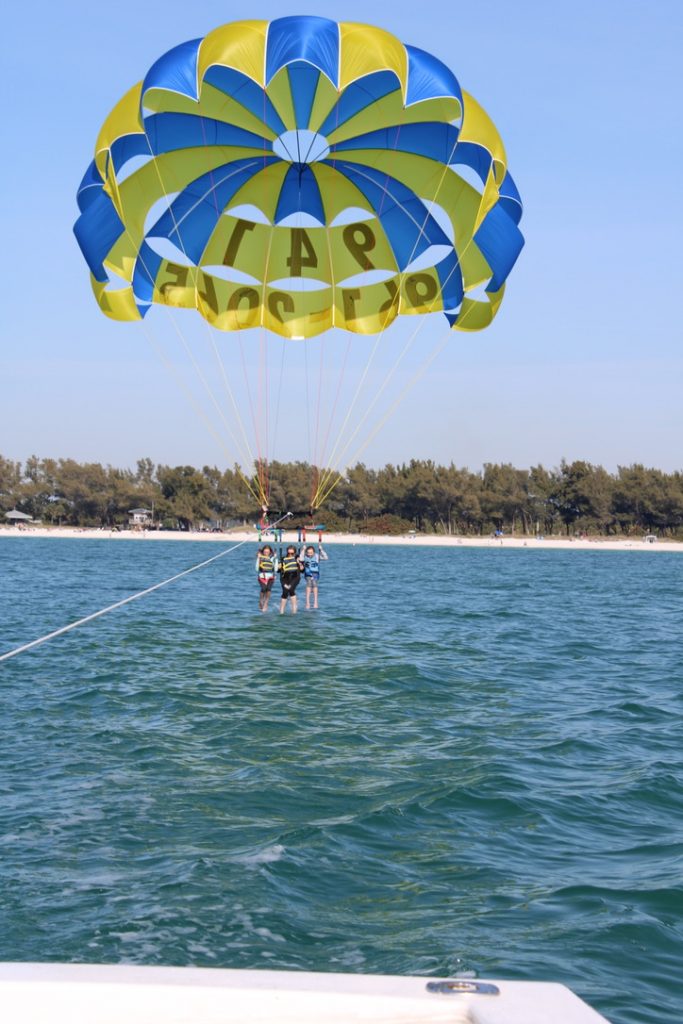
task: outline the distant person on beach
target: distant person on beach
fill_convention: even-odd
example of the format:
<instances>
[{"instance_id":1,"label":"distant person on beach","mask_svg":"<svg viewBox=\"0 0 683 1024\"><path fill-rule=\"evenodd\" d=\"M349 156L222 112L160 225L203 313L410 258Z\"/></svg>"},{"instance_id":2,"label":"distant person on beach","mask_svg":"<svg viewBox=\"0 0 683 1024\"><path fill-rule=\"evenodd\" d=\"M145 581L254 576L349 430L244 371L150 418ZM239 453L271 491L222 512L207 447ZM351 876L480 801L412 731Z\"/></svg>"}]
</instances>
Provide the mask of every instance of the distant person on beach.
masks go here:
<instances>
[{"instance_id":1,"label":"distant person on beach","mask_svg":"<svg viewBox=\"0 0 683 1024\"><path fill-rule=\"evenodd\" d=\"M296 590L301 578L302 564L294 545L289 545L284 556L280 556L279 568L282 590L280 606L280 614L284 614L287 602L291 598L291 614L297 614L297 603Z\"/></svg>"},{"instance_id":2,"label":"distant person on beach","mask_svg":"<svg viewBox=\"0 0 683 1024\"><path fill-rule=\"evenodd\" d=\"M256 565L256 570L260 587L259 602L259 610L264 613L267 609L274 582L276 572L278 568L277 556L269 545L265 545L257 552Z\"/></svg>"},{"instance_id":3,"label":"distant person on beach","mask_svg":"<svg viewBox=\"0 0 683 1024\"><path fill-rule=\"evenodd\" d=\"M304 549L302 560L304 576L306 588L306 599L305 610L311 610L311 600L313 600L312 606L314 610L318 609L318 593L320 573L320 562L324 560L328 560L328 556L321 545L319 543L317 553L313 545L309 545Z\"/></svg>"}]
</instances>

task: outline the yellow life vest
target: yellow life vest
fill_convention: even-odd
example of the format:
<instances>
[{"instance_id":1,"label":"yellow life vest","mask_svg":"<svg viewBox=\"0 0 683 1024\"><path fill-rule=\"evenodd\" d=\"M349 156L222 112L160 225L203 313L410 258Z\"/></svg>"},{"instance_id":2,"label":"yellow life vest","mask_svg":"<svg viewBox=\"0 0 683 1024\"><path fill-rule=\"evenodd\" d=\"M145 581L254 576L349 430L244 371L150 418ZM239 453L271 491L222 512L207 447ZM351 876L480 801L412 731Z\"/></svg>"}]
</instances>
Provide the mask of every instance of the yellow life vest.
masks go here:
<instances>
[{"instance_id":1,"label":"yellow life vest","mask_svg":"<svg viewBox=\"0 0 683 1024\"><path fill-rule=\"evenodd\" d=\"M272 557L260 556L258 564L258 570L260 574L274 573L274 561Z\"/></svg>"},{"instance_id":2,"label":"yellow life vest","mask_svg":"<svg viewBox=\"0 0 683 1024\"><path fill-rule=\"evenodd\" d=\"M282 573L293 573L299 571L299 566L297 556L286 556L282 559L281 568Z\"/></svg>"}]
</instances>

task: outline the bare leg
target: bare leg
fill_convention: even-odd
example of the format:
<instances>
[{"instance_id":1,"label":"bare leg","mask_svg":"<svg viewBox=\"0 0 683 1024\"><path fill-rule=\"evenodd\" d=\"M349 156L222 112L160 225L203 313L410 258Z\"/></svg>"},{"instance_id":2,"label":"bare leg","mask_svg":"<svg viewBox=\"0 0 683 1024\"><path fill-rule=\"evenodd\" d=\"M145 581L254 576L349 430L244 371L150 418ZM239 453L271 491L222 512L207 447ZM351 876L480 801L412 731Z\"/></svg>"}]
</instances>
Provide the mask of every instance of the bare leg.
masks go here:
<instances>
[{"instance_id":1,"label":"bare leg","mask_svg":"<svg viewBox=\"0 0 683 1024\"><path fill-rule=\"evenodd\" d=\"M297 602L298 604L297 598L295 594L291 595L291 600L292 614L296 614L297 612Z\"/></svg>"},{"instance_id":2,"label":"bare leg","mask_svg":"<svg viewBox=\"0 0 683 1024\"><path fill-rule=\"evenodd\" d=\"M281 615L283 615L286 607L287 600L288 599L283 597L280 602L280 606L279 613Z\"/></svg>"},{"instance_id":3,"label":"bare leg","mask_svg":"<svg viewBox=\"0 0 683 1024\"><path fill-rule=\"evenodd\" d=\"M307 579L306 581L306 593L305 610L310 610L311 588Z\"/></svg>"},{"instance_id":4,"label":"bare leg","mask_svg":"<svg viewBox=\"0 0 683 1024\"><path fill-rule=\"evenodd\" d=\"M261 609L265 612L267 610L271 594L270 590L265 592L264 596L263 609Z\"/></svg>"},{"instance_id":5,"label":"bare leg","mask_svg":"<svg viewBox=\"0 0 683 1024\"><path fill-rule=\"evenodd\" d=\"M312 587L313 593L314 604L313 605L314 610L318 610L318 586L317 582L318 581L314 582Z\"/></svg>"}]
</instances>

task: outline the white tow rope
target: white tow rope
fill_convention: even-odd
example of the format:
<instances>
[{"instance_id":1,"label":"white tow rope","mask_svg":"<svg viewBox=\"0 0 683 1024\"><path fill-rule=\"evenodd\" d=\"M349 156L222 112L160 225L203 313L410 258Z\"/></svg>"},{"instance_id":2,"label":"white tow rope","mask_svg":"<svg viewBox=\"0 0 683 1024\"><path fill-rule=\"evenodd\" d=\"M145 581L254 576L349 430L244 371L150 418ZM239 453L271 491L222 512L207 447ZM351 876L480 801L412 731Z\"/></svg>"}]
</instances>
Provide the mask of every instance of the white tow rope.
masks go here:
<instances>
[{"instance_id":1,"label":"white tow rope","mask_svg":"<svg viewBox=\"0 0 683 1024\"><path fill-rule=\"evenodd\" d=\"M24 652L34 648L52 639L69 632L110 612L141 598L214 562L247 543L252 542L250 537L189 568L167 579L69 624L47 634L39 638L0 655L0 662L6 661ZM273 528L292 514L288 513L268 528Z\"/></svg>"}]
</instances>

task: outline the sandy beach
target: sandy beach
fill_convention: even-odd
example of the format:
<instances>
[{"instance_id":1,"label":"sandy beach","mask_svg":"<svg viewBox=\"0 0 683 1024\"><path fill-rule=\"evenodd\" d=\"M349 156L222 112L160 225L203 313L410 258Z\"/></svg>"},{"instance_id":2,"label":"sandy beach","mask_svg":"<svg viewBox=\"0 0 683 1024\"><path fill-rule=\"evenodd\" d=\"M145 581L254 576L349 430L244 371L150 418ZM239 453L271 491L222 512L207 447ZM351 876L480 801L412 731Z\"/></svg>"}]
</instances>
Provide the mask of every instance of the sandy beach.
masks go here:
<instances>
[{"instance_id":1,"label":"sandy beach","mask_svg":"<svg viewBox=\"0 0 683 1024\"><path fill-rule=\"evenodd\" d=\"M683 553L683 542L660 540L649 542L641 539L563 538L558 537L544 538L506 536L502 538L488 537L468 537L437 535L372 535L356 533L323 533L324 545L339 544L401 546L511 548L517 549L631 551ZM256 529L244 530L237 529L220 533L198 531L194 532L134 530L115 531L101 528L43 527L29 525L25 527L0 527L0 538L40 538L105 540L135 542L176 541L193 541L223 545L251 541L257 544ZM298 543L297 531L283 530L282 543ZM318 541L318 532L308 531L307 541L313 543Z\"/></svg>"}]
</instances>

